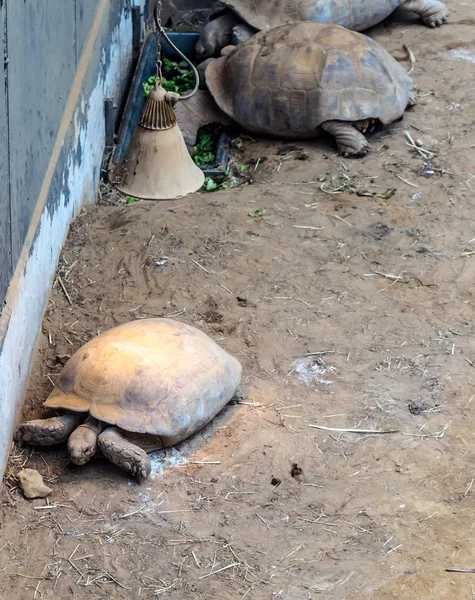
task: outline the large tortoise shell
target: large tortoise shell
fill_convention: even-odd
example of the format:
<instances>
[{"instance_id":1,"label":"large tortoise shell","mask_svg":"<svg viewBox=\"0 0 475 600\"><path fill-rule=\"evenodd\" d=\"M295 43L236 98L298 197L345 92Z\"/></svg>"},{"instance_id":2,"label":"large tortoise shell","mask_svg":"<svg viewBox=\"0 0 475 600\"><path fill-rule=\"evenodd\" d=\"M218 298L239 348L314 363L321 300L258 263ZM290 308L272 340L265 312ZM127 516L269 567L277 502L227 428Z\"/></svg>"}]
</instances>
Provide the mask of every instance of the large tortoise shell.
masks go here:
<instances>
[{"instance_id":1,"label":"large tortoise shell","mask_svg":"<svg viewBox=\"0 0 475 600\"><path fill-rule=\"evenodd\" d=\"M256 29L263 30L292 22L307 21L336 24L358 31L368 28L380 22L390 15L396 8L403 4L406 0L225 0L226 4L232 7L237 14Z\"/></svg>"},{"instance_id":2,"label":"large tortoise shell","mask_svg":"<svg viewBox=\"0 0 475 600\"><path fill-rule=\"evenodd\" d=\"M325 121L338 120L352 122L368 119L377 119L385 125L401 117L412 96L413 83L407 72L381 45L364 35L333 25L306 22L293 25L285 25L261 32L236 47L229 53L211 62L206 69L206 83L220 109L245 129L257 133L296 138L314 137L319 126Z\"/></svg>"},{"instance_id":3,"label":"large tortoise shell","mask_svg":"<svg viewBox=\"0 0 475 600\"><path fill-rule=\"evenodd\" d=\"M80 412L89 412L93 417L131 432L152 434L169 438L184 438L198 430L212 419L229 401L238 389L242 371L240 363L221 348L203 332L186 324L168 319L145 319L130 322L113 328L94 338L78 350L68 361L62 371L57 384L45 402L46 406Z\"/></svg>"}]
</instances>

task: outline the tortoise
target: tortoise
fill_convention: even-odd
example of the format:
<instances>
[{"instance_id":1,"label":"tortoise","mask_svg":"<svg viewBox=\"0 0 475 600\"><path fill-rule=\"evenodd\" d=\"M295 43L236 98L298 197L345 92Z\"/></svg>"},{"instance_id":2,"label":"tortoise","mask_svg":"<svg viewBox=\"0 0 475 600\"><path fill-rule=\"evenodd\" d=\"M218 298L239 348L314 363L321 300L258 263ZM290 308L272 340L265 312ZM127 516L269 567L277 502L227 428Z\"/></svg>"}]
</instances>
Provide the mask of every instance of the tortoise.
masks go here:
<instances>
[{"instance_id":1,"label":"tortoise","mask_svg":"<svg viewBox=\"0 0 475 600\"><path fill-rule=\"evenodd\" d=\"M363 31L381 22L400 7L409 12L416 13L427 26L435 27L447 22L449 13L447 7L439 0L224 0L225 8L214 13L209 22L202 30L196 48L197 55L201 60L218 55L221 49L231 43L236 44L246 40L258 31L293 22L312 21L340 25L355 31Z\"/></svg>"},{"instance_id":2,"label":"tortoise","mask_svg":"<svg viewBox=\"0 0 475 600\"><path fill-rule=\"evenodd\" d=\"M151 472L151 465L147 453L177 444L204 427L238 393L242 372L240 363L220 347L203 332L187 324L166 318L154 318L134 321L117 326L97 336L76 351L63 367L58 382L44 403L48 407L68 411L58 416L28 421L19 426L13 437L16 442L40 446L49 446L67 441L71 463L83 465L96 454L97 448L110 461L135 476L141 484Z\"/></svg>"},{"instance_id":3,"label":"tortoise","mask_svg":"<svg viewBox=\"0 0 475 600\"><path fill-rule=\"evenodd\" d=\"M407 106L413 103L413 82L405 69L378 43L365 35L339 26L310 22L283 25L257 34L240 45L223 49L223 56L205 61L205 79L209 91L200 91L192 98L176 106L177 120L189 148L194 147L198 130L201 126L215 122L227 125L234 122L249 132L290 139L316 138L323 130L334 136L340 153L344 156L360 157L371 149L364 135L380 124L387 125L401 118Z\"/></svg>"}]
</instances>

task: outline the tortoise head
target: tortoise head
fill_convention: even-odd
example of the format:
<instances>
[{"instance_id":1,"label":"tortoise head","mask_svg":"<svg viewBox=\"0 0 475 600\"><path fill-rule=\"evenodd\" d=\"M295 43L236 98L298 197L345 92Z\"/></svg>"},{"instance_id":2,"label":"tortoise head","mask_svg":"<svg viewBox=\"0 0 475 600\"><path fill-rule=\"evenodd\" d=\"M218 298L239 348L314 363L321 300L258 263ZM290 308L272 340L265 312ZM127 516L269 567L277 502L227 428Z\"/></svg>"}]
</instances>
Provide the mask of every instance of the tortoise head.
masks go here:
<instances>
[{"instance_id":1,"label":"tortoise head","mask_svg":"<svg viewBox=\"0 0 475 600\"><path fill-rule=\"evenodd\" d=\"M71 462L76 465L84 465L96 454L98 433L97 429L85 423L75 429L71 434L68 440L68 451Z\"/></svg>"},{"instance_id":2,"label":"tortoise head","mask_svg":"<svg viewBox=\"0 0 475 600\"><path fill-rule=\"evenodd\" d=\"M232 28L235 24L237 20L236 16L229 17L222 19L218 18L212 20L205 25L201 31L200 36L195 48L196 54L198 60L204 60L210 57L218 56L222 48L230 43L232 38Z\"/></svg>"},{"instance_id":3,"label":"tortoise head","mask_svg":"<svg viewBox=\"0 0 475 600\"><path fill-rule=\"evenodd\" d=\"M199 60L204 60L210 57L212 57L218 54L220 49L219 42L219 36L212 21L204 27L195 48L196 56Z\"/></svg>"}]
</instances>

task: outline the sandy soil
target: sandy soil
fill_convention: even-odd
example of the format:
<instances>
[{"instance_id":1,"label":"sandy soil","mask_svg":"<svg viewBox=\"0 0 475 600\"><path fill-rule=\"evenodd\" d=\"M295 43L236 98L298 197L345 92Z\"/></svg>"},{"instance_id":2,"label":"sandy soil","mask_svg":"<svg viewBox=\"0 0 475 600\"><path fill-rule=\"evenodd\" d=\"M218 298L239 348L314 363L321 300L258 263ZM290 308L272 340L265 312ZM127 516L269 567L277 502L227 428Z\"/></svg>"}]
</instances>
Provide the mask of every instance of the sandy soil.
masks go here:
<instances>
[{"instance_id":1,"label":"sandy soil","mask_svg":"<svg viewBox=\"0 0 475 600\"><path fill-rule=\"evenodd\" d=\"M68 464L64 448L38 452L13 448L0 507L0 598L11 600L63 598L82 599L190 598L335 599L475 599L475 575L445 571L475 568L474 528L475 376L474 306L475 214L474 117L475 45L471 3L453 1L450 24L436 31L396 19L370 32L407 66L406 43L416 58L413 74L418 90L418 105L397 125L372 137L373 154L359 161L341 160L327 140L291 146L277 141L245 141L238 160L248 163L252 182L233 189L172 202L88 206L74 222L63 253L43 325L22 417L37 415L64 362L79 346L104 329L134 318L169 315L200 327L242 361L248 392L245 404L229 406L208 428L178 448L153 456L153 477L141 487L101 458L80 469ZM24 500L15 485L15 474L23 464L38 468L54 489L48 500ZM407 145L406 130L433 159ZM353 428L397 432L368 434L340 431ZM265 209L264 217L249 217L258 209ZM310 428L312 424L337 430Z\"/></svg>"}]
</instances>

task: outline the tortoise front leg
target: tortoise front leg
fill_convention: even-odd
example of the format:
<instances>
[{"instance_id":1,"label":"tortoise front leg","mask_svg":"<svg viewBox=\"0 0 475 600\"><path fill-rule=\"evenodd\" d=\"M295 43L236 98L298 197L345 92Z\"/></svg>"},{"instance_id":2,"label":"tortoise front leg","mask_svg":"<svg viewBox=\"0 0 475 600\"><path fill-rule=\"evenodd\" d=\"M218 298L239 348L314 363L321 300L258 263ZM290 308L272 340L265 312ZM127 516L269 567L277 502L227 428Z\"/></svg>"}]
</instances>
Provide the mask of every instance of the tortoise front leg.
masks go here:
<instances>
[{"instance_id":1,"label":"tortoise front leg","mask_svg":"<svg viewBox=\"0 0 475 600\"><path fill-rule=\"evenodd\" d=\"M33 420L26 422L19 426L14 435L14 441L20 444L25 443L38 446L49 446L65 442L74 429L80 425L84 418L84 413L70 413L50 418Z\"/></svg>"},{"instance_id":2,"label":"tortoise front leg","mask_svg":"<svg viewBox=\"0 0 475 600\"><path fill-rule=\"evenodd\" d=\"M403 9L419 15L423 23L433 28L441 25L447 22L449 14L448 8L443 3L438 0L407 0L402 5Z\"/></svg>"},{"instance_id":3,"label":"tortoise front leg","mask_svg":"<svg viewBox=\"0 0 475 600\"><path fill-rule=\"evenodd\" d=\"M151 470L151 465L146 452L136 445L130 442L117 427L109 427L100 434L98 440L98 445L105 457L117 466L129 472L137 478L139 485L149 476Z\"/></svg>"},{"instance_id":4,"label":"tortoise front leg","mask_svg":"<svg viewBox=\"0 0 475 600\"><path fill-rule=\"evenodd\" d=\"M330 134L335 138L340 154L345 157L360 157L364 156L370 151L370 147L364 135L357 130L351 123L342 121L327 121L321 124L322 129Z\"/></svg>"}]
</instances>

